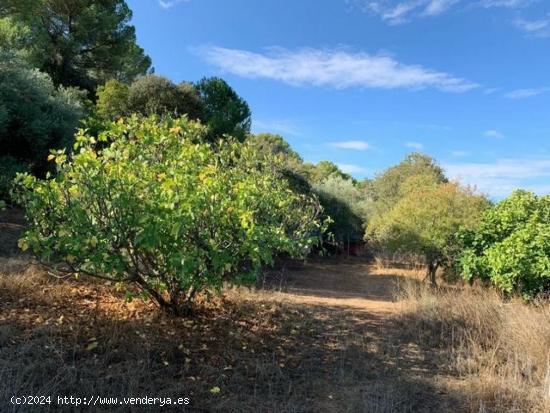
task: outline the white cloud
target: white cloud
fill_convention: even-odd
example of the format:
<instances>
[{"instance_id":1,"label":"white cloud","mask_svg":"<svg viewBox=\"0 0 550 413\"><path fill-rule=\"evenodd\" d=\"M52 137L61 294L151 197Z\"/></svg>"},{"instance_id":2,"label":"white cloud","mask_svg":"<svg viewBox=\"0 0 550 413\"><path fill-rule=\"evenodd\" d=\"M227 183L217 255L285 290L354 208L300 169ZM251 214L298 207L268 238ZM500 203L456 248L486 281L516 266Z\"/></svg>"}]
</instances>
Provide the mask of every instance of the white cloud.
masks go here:
<instances>
[{"instance_id":1,"label":"white cloud","mask_svg":"<svg viewBox=\"0 0 550 413\"><path fill-rule=\"evenodd\" d=\"M255 133L263 132L276 133L286 135L300 136L302 133L301 129L291 120L287 119L266 120L254 119L252 122L252 128Z\"/></svg>"},{"instance_id":2,"label":"white cloud","mask_svg":"<svg viewBox=\"0 0 550 413\"><path fill-rule=\"evenodd\" d=\"M364 173L368 170L360 166L352 164L340 164L340 163L336 165L345 173L352 174L360 173Z\"/></svg>"},{"instance_id":3,"label":"white cloud","mask_svg":"<svg viewBox=\"0 0 550 413\"><path fill-rule=\"evenodd\" d=\"M431 0L424 10L424 14L428 16L435 16L440 14L448 10L452 6L461 0Z\"/></svg>"},{"instance_id":4,"label":"white cloud","mask_svg":"<svg viewBox=\"0 0 550 413\"><path fill-rule=\"evenodd\" d=\"M533 88L519 89L509 92L504 95L506 98L513 99L522 99L531 97L543 94L550 92L550 87L542 87L538 88Z\"/></svg>"},{"instance_id":5,"label":"white cloud","mask_svg":"<svg viewBox=\"0 0 550 413\"><path fill-rule=\"evenodd\" d=\"M466 184L472 185L477 187L477 189L494 197L501 197L509 195L514 189L521 188L532 190L540 194L545 194L549 192L550 187L545 183L539 182L547 182L550 178L550 159L515 158L517 159L500 159L490 163L462 163L448 164L442 165L451 179L457 179Z\"/></svg>"},{"instance_id":6,"label":"white cloud","mask_svg":"<svg viewBox=\"0 0 550 413\"><path fill-rule=\"evenodd\" d=\"M466 8L502 8L515 9L524 7L541 0L438 0L380 0L376 1L370 0L348 0L359 6L363 10L371 14L379 16L380 19L391 25L396 25L405 23L417 18L438 16L446 12L455 6L462 5Z\"/></svg>"},{"instance_id":7,"label":"white cloud","mask_svg":"<svg viewBox=\"0 0 550 413\"><path fill-rule=\"evenodd\" d=\"M405 1L385 0L379 1L357 0L356 3L365 11L372 14L378 15L381 19L389 24L394 25L405 23L416 17L436 16L443 13L461 0L413 0Z\"/></svg>"},{"instance_id":8,"label":"white cloud","mask_svg":"<svg viewBox=\"0 0 550 413\"><path fill-rule=\"evenodd\" d=\"M405 145L406 147L411 148L417 150L422 150L424 146L422 143L418 142L414 142L408 141L410 142L406 142Z\"/></svg>"},{"instance_id":9,"label":"white cloud","mask_svg":"<svg viewBox=\"0 0 550 413\"><path fill-rule=\"evenodd\" d=\"M329 145L336 148L345 149L358 150L362 151L366 150L370 148L369 142L352 140L353 141L347 141L333 142L329 143Z\"/></svg>"},{"instance_id":10,"label":"white cloud","mask_svg":"<svg viewBox=\"0 0 550 413\"><path fill-rule=\"evenodd\" d=\"M291 85L303 85L326 86L340 89L355 87L390 89L400 88L413 89L435 88L447 92L465 92L479 86L473 82L417 65L410 65L398 62L392 57L385 55L372 55L360 52L355 53L342 49L301 49L293 51L282 48L270 48L264 53L257 53L244 50L212 46L197 49L198 53L208 62L232 74L248 78L264 78L281 81Z\"/></svg>"},{"instance_id":11,"label":"white cloud","mask_svg":"<svg viewBox=\"0 0 550 413\"><path fill-rule=\"evenodd\" d=\"M484 134L486 137L498 139L502 139L506 136L504 134L496 130L488 130L484 132Z\"/></svg>"},{"instance_id":12,"label":"white cloud","mask_svg":"<svg viewBox=\"0 0 550 413\"><path fill-rule=\"evenodd\" d=\"M534 20L530 20L518 19L513 22L515 27L519 29L529 35L535 37L539 37L543 38L546 37L550 37L550 18L543 18L545 19Z\"/></svg>"},{"instance_id":13,"label":"white cloud","mask_svg":"<svg viewBox=\"0 0 550 413\"><path fill-rule=\"evenodd\" d=\"M166 10L171 8L183 2L187 2L191 0L157 0L160 7Z\"/></svg>"},{"instance_id":14,"label":"white cloud","mask_svg":"<svg viewBox=\"0 0 550 413\"><path fill-rule=\"evenodd\" d=\"M534 3L540 0L481 0L479 4L483 7L488 8L498 7L507 8L519 8L526 7L533 3Z\"/></svg>"}]
</instances>

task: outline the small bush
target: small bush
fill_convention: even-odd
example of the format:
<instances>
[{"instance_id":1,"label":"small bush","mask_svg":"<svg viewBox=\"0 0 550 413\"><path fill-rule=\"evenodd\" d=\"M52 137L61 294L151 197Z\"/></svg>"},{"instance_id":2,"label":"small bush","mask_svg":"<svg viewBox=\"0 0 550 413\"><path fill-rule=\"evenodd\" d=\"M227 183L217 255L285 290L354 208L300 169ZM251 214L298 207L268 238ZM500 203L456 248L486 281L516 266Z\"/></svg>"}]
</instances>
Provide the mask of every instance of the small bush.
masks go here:
<instances>
[{"instance_id":1,"label":"small bush","mask_svg":"<svg viewBox=\"0 0 550 413\"><path fill-rule=\"evenodd\" d=\"M246 145L230 141L220 141L216 146L204 142L205 128L199 124L183 119L157 121L155 117L114 123L99 136L100 146L82 130L77 134L74 155L71 159L61 150L49 157L58 165L56 179L40 180L28 175L18 175L18 198L26 208L30 227L19 243L23 249L28 247L48 262L64 261L67 270L112 280L121 288L128 283L138 286L141 292L172 313L181 314L190 309L196 293L220 289L224 280L240 283L252 282L261 266L271 262L277 253L284 252L296 257L303 256L316 241L322 230L318 219L319 207L315 199L294 193L277 171L282 169L273 158L259 162L256 154Z\"/></svg>"}]
</instances>

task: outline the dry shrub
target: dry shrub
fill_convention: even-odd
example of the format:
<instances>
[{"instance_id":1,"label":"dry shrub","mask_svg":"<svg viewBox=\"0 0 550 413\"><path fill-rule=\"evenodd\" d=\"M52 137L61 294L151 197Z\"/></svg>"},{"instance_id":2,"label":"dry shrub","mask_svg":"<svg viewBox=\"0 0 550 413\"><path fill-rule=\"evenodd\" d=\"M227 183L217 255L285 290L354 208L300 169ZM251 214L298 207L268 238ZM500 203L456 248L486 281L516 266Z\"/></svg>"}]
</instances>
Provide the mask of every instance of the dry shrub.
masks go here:
<instances>
[{"instance_id":1,"label":"dry shrub","mask_svg":"<svg viewBox=\"0 0 550 413\"><path fill-rule=\"evenodd\" d=\"M462 376L471 412L550 412L550 302L526 304L521 299L503 300L496 292L487 289L450 287L434 290L418 283L406 282L400 286L404 302L401 324L406 334L419 341L420 345L441 348L454 371Z\"/></svg>"}]
</instances>

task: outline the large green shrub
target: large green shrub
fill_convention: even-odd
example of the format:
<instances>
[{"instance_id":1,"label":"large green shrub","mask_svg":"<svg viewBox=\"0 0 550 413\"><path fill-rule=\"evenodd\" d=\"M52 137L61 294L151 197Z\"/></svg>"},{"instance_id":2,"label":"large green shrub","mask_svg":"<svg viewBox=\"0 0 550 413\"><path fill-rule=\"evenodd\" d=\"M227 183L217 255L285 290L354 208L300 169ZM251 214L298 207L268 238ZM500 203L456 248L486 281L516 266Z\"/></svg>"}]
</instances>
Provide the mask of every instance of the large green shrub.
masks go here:
<instances>
[{"instance_id":1,"label":"large green shrub","mask_svg":"<svg viewBox=\"0 0 550 413\"><path fill-rule=\"evenodd\" d=\"M71 145L79 120L84 112L81 93L74 89L60 87L56 88L48 75L27 67L20 62L5 60L0 63L0 146L2 150L0 173L0 198L6 197L9 184L17 171L27 169L40 176L44 175L47 169L46 159L51 148L61 148Z\"/></svg>"},{"instance_id":2,"label":"large green shrub","mask_svg":"<svg viewBox=\"0 0 550 413\"><path fill-rule=\"evenodd\" d=\"M83 130L77 134L74 155L70 159L62 151L50 156L58 166L55 179L40 180L28 175L19 175L19 200L25 205L30 227L19 243L22 248L30 248L48 262L64 261L70 271L106 278L122 285L132 283L161 306L178 315L190 307L196 292L220 288L224 280L239 282L252 281L261 266L272 261L275 254L282 252L295 256L303 256L315 242L322 230L318 217L319 207L316 199L291 192L288 182L278 174L281 169L276 160L265 157L261 163L249 146L233 141L220 141L216 144L204 143L205 127L184 118L159 122L155 117L140 120L134 117L125 122L112 123L99 137L102 149Z\"/></svg>"},{"instance_id":3,"label":"large green shrub","mask_svg":"<svg viewBox=\"0 0 550 413\"><path fill-rule=\"evenodd\" d=\"M528 298L534 296L550 287L550 196L538 197L532 193L519 190L493 207L484 214L481 224L477 230L463 233L462 238L465 249L458 264L464 277L470 280L476 277L490 281L505 293L519 292Z\"/></svg>"}]
</instances>

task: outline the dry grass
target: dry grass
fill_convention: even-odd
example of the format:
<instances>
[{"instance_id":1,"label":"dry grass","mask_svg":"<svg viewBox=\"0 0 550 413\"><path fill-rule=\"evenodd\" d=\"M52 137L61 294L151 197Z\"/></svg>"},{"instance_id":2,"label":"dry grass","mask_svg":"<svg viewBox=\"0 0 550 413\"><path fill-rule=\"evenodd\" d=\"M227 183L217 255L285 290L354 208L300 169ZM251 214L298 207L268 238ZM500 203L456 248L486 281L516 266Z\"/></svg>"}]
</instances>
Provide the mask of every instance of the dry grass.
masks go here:
<instances>
[{"instance_id":1,"label":"dry grass","mask_svg":"<svg viewBox=\"0 0 550 413\"><path fill-rule=\"evenodd\" d=\"M290 301L290 292L252 291L238 288L228 291L224 298L202 303L201 310L191 319L174 319L161 314L149 304L139 301L128 303L108 285L91 280L55 280L18 258L0 262L0 412L25 412L29 409L8 405L9 396L16 394L87 395L116 396L191 397L190 411L257 412L452 412L462 405L463 395L443 390L432 351L421 352L418 347L400 338L401 334L387 312L375 313L371 307L364 309L331 304L334 297L318 297L311 302L300 295ZM331 264L310 265L304 271L306 277L318 272L320 278L331 274L347 278L348 272L361 267L357 262L346 264L335 262ZM141 407L115 409L111 407L93 411L157 411L159 407L148 410ZM53 405L40 411L78 411L73 407L61 407ZM393 282L391 277L381 276L380 284ZM213 395L209 390L217 386L222 390ZM301 279L302 271L293 274ZM349 286L358 282L355 276Z\"/></svg>"},{"instance_id":2,"label":"dry grass","mask_svg":"<svg viewBox=\"0 0 550 413\"><path fill-rule=\"evenodd\" d=\"M405 305L401 317L403 333L413 337L424 347L443 349L448 355L449 366L463 379L461 384L467 397L469 412L550 412L550 304L527 305L519 299L504 302L495 292L486 289L465 287L446 288L435 291L418 284L405 282L401 287Z\"/></svg>"}]
</instances>

